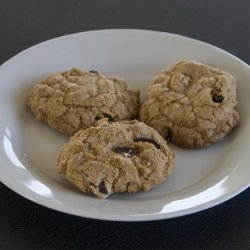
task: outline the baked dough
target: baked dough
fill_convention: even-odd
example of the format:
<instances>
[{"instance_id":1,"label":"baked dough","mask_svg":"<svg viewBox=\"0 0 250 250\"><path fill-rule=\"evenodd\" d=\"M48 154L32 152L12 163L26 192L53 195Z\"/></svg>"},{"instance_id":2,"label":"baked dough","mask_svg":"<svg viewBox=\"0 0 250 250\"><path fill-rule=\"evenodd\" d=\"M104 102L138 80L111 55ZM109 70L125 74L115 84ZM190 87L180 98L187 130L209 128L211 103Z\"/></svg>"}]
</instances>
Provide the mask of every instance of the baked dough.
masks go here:
<instances>
[{"instance_id":1,"label":"baked dough","mask_svg":"<svg viewBox=\"0 0 250 250\"><path fill-rule=\"evenodd\" d=\"M134 91L129 88L124 80L120 78L107 76L103 75L96 71L86 71L75 68L68 71L51 75L37 83L31 91L28 103L31 109L39 120L46 122L49 126L65 134L72 135L80 129L85 129L96 124L96 121L104 117L106 117L113 121L125 120L129 120L137 118L139 114L139 108L140 102L139 95L139 91Z\"/></svg>"},{"instance_id":2,"label":"baked dough","mask_svg":"<svg viewBox=\"0 0 250 250\"><path fill-rule=\"evenodd\" d=\"M140 111L140 120L157 130L164 138L182 147L191 148L196 148L205 147L220 140L235 127L239 120L239 116L235 108L237 103L236 98L236 81L234 77L227 72L192 61L186 61L184 60L163 71L153 79L152 83L149 85L147 93L148 98L142 105Z\"/></svg>"},{"instance_id":3,"label":"baked dough","mask_svg":"<svg viewBox=\"0 0 250 250\"><path fill-rule=\"evenodd\" d=\"M101 119L95 127L91 127L87 129L78 131L63 148L59 156L57 167L58 173L64 174L66 178L83 192L95 194L98 198L107 198L111 193L130 192L136 192L140 190L146 191L154 186L162 183L170 173L174 163L174 154L169 148L165 140L152 128L141 122L135 120L129 121L109 123L107 119Z\"/></svg>"}]
</instances>

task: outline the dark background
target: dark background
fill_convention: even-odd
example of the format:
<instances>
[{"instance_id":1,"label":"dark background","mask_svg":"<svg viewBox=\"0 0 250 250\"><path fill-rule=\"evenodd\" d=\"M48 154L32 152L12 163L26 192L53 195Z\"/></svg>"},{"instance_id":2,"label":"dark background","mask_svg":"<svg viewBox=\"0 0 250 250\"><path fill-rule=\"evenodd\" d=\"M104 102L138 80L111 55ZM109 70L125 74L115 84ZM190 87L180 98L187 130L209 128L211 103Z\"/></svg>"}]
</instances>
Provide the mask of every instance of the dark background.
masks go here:
<instances>
[{"instance_id":1,"label":"dark background","mask_svg":"<svg viewBox=\"0 0 250 250\"><path fill-rule=\"evenodd\" d=\"M198 0L103 0L62 0L39 0L0 0L0 64L20 51L45 40L66 34L89 30L113 28L131 28L157 30L175 33L195 38L210 43L230 52L250 64L250 1L246 0L215 0L206 1ZM130 223L111 222L92 220L64 214L38 205L21 197L0 183L0 249L160 249L250 249L250 189L227 202L202 212L178 218L152 222Z\"/></svg>"}]
</instances>

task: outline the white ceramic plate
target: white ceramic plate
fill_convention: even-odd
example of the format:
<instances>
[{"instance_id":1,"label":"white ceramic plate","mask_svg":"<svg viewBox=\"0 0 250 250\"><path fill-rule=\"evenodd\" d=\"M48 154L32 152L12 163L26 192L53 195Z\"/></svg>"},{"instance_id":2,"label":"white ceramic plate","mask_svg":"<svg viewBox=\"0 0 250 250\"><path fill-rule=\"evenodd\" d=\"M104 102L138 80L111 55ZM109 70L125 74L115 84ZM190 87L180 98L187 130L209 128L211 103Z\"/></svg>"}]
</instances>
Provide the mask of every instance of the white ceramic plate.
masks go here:
<instances>
[{"instance_id":1,"label":"white ceramic plate","mask_svg":"<svg viewBox=\"0 0 250 250\"><path fill-rule=\"evenodd\" d=\"M9 60L0 67L0 82L1 86L0 97L0 135L1 139L0 148L0 180L7 186L24 197L47 207L68 213L85 217L109 220L132 221L155 220L180 216L203 210L225 201L239 193L249 186L250 175L249 160L250 125L248 108L250 104L250 69L248 65L234 56L214 46L192 39L177 35L159 32L136 30L102 30L75 34L53 39L35 46L24 51ZM146 87L150 80L162 69L181 59L191 59L229 71L238 79L238 109L241 119L239 126L228 136L222 141L206 149L192 150L183 149L170 145L176 154L176 166L173 173L165 183L148 192L141 192L134 194L116 194L105 200L101 200L81 193L61 176L57 175L55 168L57 154L68 138L36 120L34 116L27 107L27 98L32 85L41 78L49 74L59 71L64 71L74 66L86 69L97 70L106 74L124 77L133 88L141 90L143 99Z\"/></svg>"}]
</instances>

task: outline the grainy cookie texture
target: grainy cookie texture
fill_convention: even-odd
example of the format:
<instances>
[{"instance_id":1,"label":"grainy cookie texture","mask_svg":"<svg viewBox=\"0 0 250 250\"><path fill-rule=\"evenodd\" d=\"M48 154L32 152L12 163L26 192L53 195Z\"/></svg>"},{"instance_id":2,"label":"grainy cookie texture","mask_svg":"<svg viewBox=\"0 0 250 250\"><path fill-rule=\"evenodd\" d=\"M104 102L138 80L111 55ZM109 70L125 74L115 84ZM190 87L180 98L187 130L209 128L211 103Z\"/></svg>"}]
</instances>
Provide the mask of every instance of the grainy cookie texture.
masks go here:
<instances>
[{"instance_id":1,"label":"grainy cookie texture","mask_svg":"<svg viewBox=\"0 0 250 250\"><path fill-rule=\"evenodd\" d=\"M85 130L81 130L76 133L64 147L59 156L57 167L58 172L64 174L66 178L84 192L92 193L99 198L107 198L111 193L128 192L135 192L141 190L149 190L150 188L163 182L169 174L174 164L174 155L167 145L166 141L152 128L141 122L135 120L129 121L109 123L107 119L101 119L96 127L91 127Z\"/></svg>"},{"instance_id":2,"label":"grainy cookie texture","mask_svg":"<svg viewBox=\"0 0 250 250\"><path fill-rule=\"evenodd\" d=\"M236 98L236 81L234 77L227 72L192 61L187 61L183 60L171 67L161 72L152 82L149 86L147 92L148 98L141 107L140 112L140 119L157 130L163 137L169 141L171 140L179 146L190 148L198 148L207 146L220 140L239 122L239 116L235 109L237 103Z\"/></svg>"},{"instance_id":3,"label":"grainy cookie texture","mask_svg":"<svg viewBox=\"0 0 250 250\"><path fill-rule=\"evenodd\" d=\"M140 101L139 98L139 92L130 90L125 81L121 78L105 76L96 71L86 71L75 68L70 69L72 70L61 73L53 74L37 83L31 91L28 103L31 109L35 114L38 119L47 122L49 126L63 133L71 135L80 129L84 129L96 124L97 120L105 117L113 121L126 120L130 120L138 117Z\"/></svg>"}]
</instances>

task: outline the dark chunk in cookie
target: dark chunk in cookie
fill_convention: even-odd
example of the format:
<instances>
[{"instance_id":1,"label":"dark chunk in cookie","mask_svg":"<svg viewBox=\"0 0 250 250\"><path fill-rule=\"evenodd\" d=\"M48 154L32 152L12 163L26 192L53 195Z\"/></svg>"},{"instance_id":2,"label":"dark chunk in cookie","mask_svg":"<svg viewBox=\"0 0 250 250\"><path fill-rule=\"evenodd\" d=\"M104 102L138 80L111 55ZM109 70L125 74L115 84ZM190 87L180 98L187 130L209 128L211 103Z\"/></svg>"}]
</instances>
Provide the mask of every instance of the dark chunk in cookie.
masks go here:
<instances>
[{"instance_id":1,"label":"dark chunk in cookie","mask_svg":"<svg viewBox=\"0 0 250 250\"><path fill-rule=\"evenodd\" d=\"M171 142L173 135L173 134L170 128L168 127L167 127L165 135L165 139L167 142Z\"/></svg>"},{"instance_id":2,"label":"dark chunk in cookie","mask_svg":"<svg viewBox=\"0 0 250 250\"><path fill-rule=\"evenodd\" d=\"M115 153L122 154L123 156L131 158L132 157L139 154L140 152L141 151L137 148L123 147L113 147L113 149L112 149Z\"/></svg>"},{"instance_id":3,"label":"dark chunk in cookie","mask_svg":"<svg viewBox=\"0 0 250 250\"><path fill-rule=\"evenodd\" d=\"M224 99L224 96L220 94L220 90L214 89L211 90L211 95L213 102L218 103L222 103Z\"/></svg>"},{"instance_id":4,"label":"dark chunk in cookie","mask_svg":"<svg viewBox=\"0 0 250 250\"><path fill-rule=\"evenodd\" d=\"M104 180L102 180L99 185L99 192L104 194L108 194L108 192L104 182Z\"/></svg>"},{"instance_id":5,"label":"dark chunk in cookie","mask_svg":"<svg viewBox=\"0 0 250 250\"><path fill-rule=\"evenodd\" d=\"M137 138L133 141L136 142L140 142L138 141L150 143L154 145L157 149L160 149L160 144L156 141L154 139L142 137L138 137L140 138Z\"/></svg>"},{"instance_id":6,"label":"dark chunk in cookie","mask_svg":"<svg viewBox=\"0 0 250 250\"><path fill-rule=\"evenodd\" d=\"M99 115L95 117L95 120L99 120L103 118L108 118L108 121L113 122L114 120L114 118L110 115L106 113L102 113L102 114L100 117Z\"/></svg>"},{"instance_id":7,"label":"dark chunk in cookie","mask_svg":"<svg viewBox=\"0 0 250 250\"><path fill-rule=\"evenodd\" d=\"M99 75L99 72L94 70L89 70L90 73L94 74Z\"/></svg>"}]
</instances>

